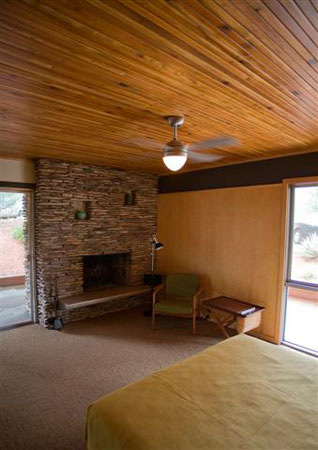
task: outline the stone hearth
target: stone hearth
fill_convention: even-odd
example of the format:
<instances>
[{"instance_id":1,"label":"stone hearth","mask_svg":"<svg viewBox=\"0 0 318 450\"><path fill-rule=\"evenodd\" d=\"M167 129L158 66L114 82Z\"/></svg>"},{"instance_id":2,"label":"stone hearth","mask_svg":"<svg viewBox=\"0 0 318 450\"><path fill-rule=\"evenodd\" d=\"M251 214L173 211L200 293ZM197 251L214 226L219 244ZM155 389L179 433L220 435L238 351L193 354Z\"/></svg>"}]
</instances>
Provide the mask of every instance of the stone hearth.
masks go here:
<instances>
[{"instance_id":1,"label":"stone hearth","mask_svg":"<svg viewBox=\"0 0 318 450\"><path fill-rule=\"evenodd\" d=\"M84 258L116 254L129 255L125 261L121 260L125 281L128 286L137 286L143 284L143 275L149 271L152 234L156 232L157 196L157 177L149 174L111 169L100 166L91 166L54 160L40 159L35 164L36 176L35 209L36 274L39 322L47 327L49 319L54 313L52 301L52 287L56 281L59 299L82 294L84 290ZM60 312L66 322L98 315L108 311L110 306L106 304L87 307L77 310ZM112 309L127 308L140 302L140 297L127 299L121 304L112 305ZM134 192L134 204L130 205L124 204L128 192ZM85 208L87 213L85 219L76 219L76 212Z\"/></svg>"}]
</instances>

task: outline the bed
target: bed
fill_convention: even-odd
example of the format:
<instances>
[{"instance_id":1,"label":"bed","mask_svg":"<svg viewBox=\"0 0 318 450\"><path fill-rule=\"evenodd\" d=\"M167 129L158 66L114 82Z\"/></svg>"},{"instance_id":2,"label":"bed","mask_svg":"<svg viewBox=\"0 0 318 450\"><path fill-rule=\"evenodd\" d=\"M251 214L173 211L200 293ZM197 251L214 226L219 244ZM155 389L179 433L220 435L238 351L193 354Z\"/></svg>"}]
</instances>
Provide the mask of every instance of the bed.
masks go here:
<instances>
[{"instance_id":1,"label":"bed","mask_svg":"<svg viewBox=\"0 0 318 450\"><path fill-rule=\"evenodd\" d=\"M318 400L317 396L318 368L317 358L283 347L279 347L246 335L237 335L196 355L103 397L88 407L86 437L88 450L258 450L312 450L318 448Z\"/></svg>"}]
</instances>

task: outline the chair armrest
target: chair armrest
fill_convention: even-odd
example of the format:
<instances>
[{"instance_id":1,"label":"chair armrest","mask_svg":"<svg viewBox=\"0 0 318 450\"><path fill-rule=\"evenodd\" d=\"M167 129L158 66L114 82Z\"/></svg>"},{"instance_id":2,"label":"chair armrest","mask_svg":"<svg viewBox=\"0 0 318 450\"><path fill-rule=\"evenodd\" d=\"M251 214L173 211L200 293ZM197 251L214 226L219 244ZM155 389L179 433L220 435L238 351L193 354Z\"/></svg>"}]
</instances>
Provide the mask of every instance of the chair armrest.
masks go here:
<instances>
[{"instance_id":1,"label":"chair armrest","mask_svg":"<svg viewBox=\"0 0 318 450\"><path fill-rule=\"evenodd\" d=\"M159 301L158 297L157 299L157 294L164 288L164 284L160 284L160 285L155 286L153 290L153 296L152 301L153 305Z\"/></svg>"},{"instance_id":2,"label":"chair armrest","mask_svg":"<svg viewBox=\"0 0 318 450\"><path fill-rule=\"evenodd\" d=\"M202 293L203 292L203 288L201 287L199 287L193 297L192 306L195 311L197 305L200 310L200 301L199 297Z\"/></svg>"},{"instance_id":3,"label":"chair armrest","mask_svg":"<svg viewBox=\"0 0 318 450\"><path fill-rule=\"evenodd\" d=\"M197 298L202 294L203 290L203 288L201 287L199 287L196 292L194 296L196 298Z\"/></svg>"}]
</instances>

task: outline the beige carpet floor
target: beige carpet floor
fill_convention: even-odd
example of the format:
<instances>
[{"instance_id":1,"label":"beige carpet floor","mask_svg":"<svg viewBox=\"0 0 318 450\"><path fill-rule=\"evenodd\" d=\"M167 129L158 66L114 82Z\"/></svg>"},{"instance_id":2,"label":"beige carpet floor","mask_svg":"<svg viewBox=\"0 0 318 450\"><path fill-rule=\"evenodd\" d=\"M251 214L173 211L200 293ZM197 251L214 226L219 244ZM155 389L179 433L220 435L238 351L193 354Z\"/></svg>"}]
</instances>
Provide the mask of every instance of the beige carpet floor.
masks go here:
<instances>
[{"instance_id":1,"label":"beige carpet floor","mask_svg":"<svg viewBox=\"0 0 318 450\"><path fill-rule=\"evenodd\" d=\"M88 405L101 396L149 374L194 354L222 340L217 333L213 338L213 324L199 320L197 337L191 335L191 322L184 319L160 317L157 321L158 329L153 332L150 328L150 318L144 317L143 310L138 309L122 312L109 314L102 317L68 324L61 332L46 330L35 324L1 332L0 339L0 387L1 415L0 448L7 450L82 450L86 447L84 438L86 410Z\"/></svg>"}]
</instances>

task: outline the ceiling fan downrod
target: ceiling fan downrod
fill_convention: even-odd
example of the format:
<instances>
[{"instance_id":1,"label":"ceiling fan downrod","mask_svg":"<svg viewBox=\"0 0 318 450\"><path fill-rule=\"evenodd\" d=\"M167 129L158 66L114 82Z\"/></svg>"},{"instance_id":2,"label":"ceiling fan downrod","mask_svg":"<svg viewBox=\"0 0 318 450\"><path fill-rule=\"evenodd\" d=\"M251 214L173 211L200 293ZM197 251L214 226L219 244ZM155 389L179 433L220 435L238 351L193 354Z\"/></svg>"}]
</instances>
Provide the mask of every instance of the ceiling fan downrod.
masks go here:
<instances>
[{"instance_id":1,"label":"ceiling fan downrod","mask_svg":"<svg viewBox=\"0 0 318 450\"><path fill-rule=\"evenodd\" d=\"M168 121L169 125L173 128L173 139L176 139L176 141L178 137L177 134L177 129L181 126L182 126L184 122L184 117L182 116L178 116L173 115L169 116L165 116L164 118Z\"/></svg>"}]
</instances>

